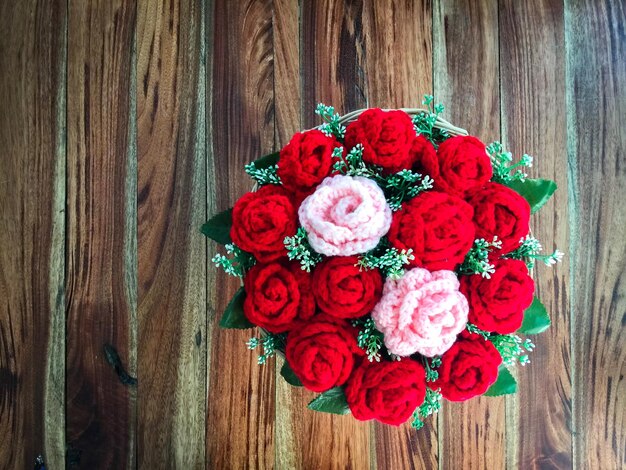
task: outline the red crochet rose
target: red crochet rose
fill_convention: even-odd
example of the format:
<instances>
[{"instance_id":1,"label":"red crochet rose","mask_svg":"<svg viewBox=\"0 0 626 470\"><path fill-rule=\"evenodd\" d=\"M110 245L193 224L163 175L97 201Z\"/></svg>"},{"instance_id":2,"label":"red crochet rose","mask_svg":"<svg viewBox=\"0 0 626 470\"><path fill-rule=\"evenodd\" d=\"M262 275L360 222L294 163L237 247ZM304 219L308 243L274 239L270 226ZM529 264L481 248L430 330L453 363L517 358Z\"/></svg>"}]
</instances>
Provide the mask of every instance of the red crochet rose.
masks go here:
<instances>
[{"instance_id":1,"label":"red crochet rose","mask_svg":"<svg viewBox=\"0 0 626 470\"><path fill-rule=\"evenodd\" d=\"M317 129L295 134L287 145L281 150L277 173L281 180L283 187L297 194L300 199L312 191L315 186L331 173L333 161L332 154L334 148L341 146L335 139L326 135Z\"/></svg>"},{"instance_id":2,"label":"red crochet rose","mask_svg":"<svg viewBox=\"0 0 626 470\"><path fill-rule=\"evenodd\" d=\"M391 226L387 236L391 244L398 249L412 249L415 259L411 262L411 266L420 266L432 271L445 269L452 270L463 261L474 240L474 226L472 222L473 211L471 206L458 197L435 191L428 191L420 194L408 202L403 204L402 209L394 213Z\"/></svg>"},{"instance_id":3,"label":"red crochet rose","mask_svg":"<svg viewBox=\"0 0 626 470\"><path fill-rule=\"evenodd\" d=\"M453 345L442 357L441 366L437 369L439 376L438 380L433 383L433 388L440 387L443 397L451 401L464 401L475 396L483 394L497 379L499 366L502 361L500 354L491 342L478 335L464 331Z\"/></svg>"},{"instance_id":4,"label":"red crochet rose","mask_svg":"<svg viewBox=\"0 0 626 470\"><path fill-rule=\"evenodd\" d=\"M497 183L488 183L482 188L470 192L466 201L473 206L474 210L473 220L476 227L476 237L491 240L496 234L502 242L501 253L507 253L519 247L520 239L529 233L530 206L524 198L512 189Z\"/></svg>"},{"instance_id":5,"label":"red crochet rose","mask_svg":"<svg viewBox=\"0 0 626 470\"><path fill-rule=\"evenodd\" d=\"M437 154L431 142L427 140L424 136L420 135L414 139L411 150L413 165L413 170L421 174L430 176L433 180L437 181L439 177L439 166Z\"/></svg>"},{"instance_id":6,"label":"red crochet rose","mask_svg":"<svg viewBox=\"0 0 626 470\"><path fill-rule=\"evenodd\" d=\"M231 238L236 245L243 250L253 254L256 259L261 262L270 262L287 255L284 243L284 237L295 235L297 224L297 213L292 201L285 190L277 186L267 185L254 192L247 193L238 200L234 206L232 215L233 221L230 233Z\"/></svg>"},{"instance_id":7,"label":"red crochet rose","mask_svg":"<svg viewBox=\"0 0 626 470\"><path fill-rule=\"evenodd\" d=\"M426 390L425 386L426 382L424 368L416 361L409 359L403 359L402 361L386 362L371 362L364 360L351 376L345 388L346 400L355 419L362 420L376 419L381 422L392 425L400 425L410 418L415 409L424 402Z\"/></svg>"},{"instance_id":8,"label":"red crochet rose","mask_svg":"<svg viewBox=\"0 0 626 470\"><path fill-rule=\"evenodd\" d=\"M441 144L437 152L438 160L438 178L433 177L435 181L435 189L463 197L468 190L481 187L492 178L492 165L484 144L476 138L471 136L457 136L448 139Z\"/></svg>"},{"instance_id":9,"label":"red crochet rose","mask_svg":"<svg viewBox=\"0 0 626 470\"><path fill-rule=\"evenodd\" d=\"M327 258L321 263L317 265L313 274L313 290L318 307L327 314L340 318L357 318L369 313L380 298L382 293L382 278L379 270L361 270L356 264L359 258L355 256L348 257L333 257Z\"/></svg>"},{"instance_id":10,"label":"red crochet rose","mask_svg":"<svg viewBox=\"0 0 626 470\"><path fill-rule=\"evenodd\" d=\"M305 387L313 391L322 392L344 383L351 374L354 364L354 354L362 354L363 352L357 345L355 332L347 322L323 315L318 315L310 322L301 324L289 332L287 339L286 358L293 371Z\"/></svg>"},{"instance_id":11,"label":"red crochet rose","mask_svg":"<svg viewBox=\"0 0 626 470\"><path fill-rule=\"evenodd\" d=\"M244 279L244 286L247 295L244 304L244 313L250 322L273 333L279 333L289 330L296 320L308 320L315 314L315 304L311 290L311 276L302 270L299 263L275 262L270 264L258 264L251 268Z\"/></svg>"},{"instance_id":12,"label":"red crochet rose","mask_svg":"<svg viewBox=\"0 0 626 470\"><path fill-rule=\"evenodd\" d=\"M532 303L534 290L534 280L528 275L528 270L524 262L511 259L500 259L494 263L495 271L489 280L478 275L462 276L460 290L467 298L469 305L469 322L474 324L483 330L503 334L513 333L521 326L525 309Z\"/></svg>"},{"instance_id":13,"label":"red crochet rose","mask_svg":"<svg viewBox=\"0 0 626 470\"><path fill-rule=\"evenodd\" d=\"M348 149L358 144L363 144L363 160L368 163L382 166L389 174L405 169L411 168L413 156L410 151L416 135L411 119L407 113L398 110L383 111L377 107L363 112L358 119L347 126L345 137L345 143Z\"/></svg>"}]
</instances>

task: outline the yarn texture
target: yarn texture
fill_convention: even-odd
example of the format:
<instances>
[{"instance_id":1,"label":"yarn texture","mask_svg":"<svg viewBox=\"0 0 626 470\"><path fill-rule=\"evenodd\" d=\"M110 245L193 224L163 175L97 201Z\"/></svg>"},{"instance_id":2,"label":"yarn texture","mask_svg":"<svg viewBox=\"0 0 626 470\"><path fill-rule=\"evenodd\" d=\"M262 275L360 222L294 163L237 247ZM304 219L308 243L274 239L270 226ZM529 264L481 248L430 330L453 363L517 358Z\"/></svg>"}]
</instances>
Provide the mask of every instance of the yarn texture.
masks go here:
<instances>
[{"instance_id":1,"label":"yarn texture","mask_svg":"<svg viewBox=\"0 0 626 470\"><path fill-rule=\"evenodd\" d=\"M286 357L289 364L296 375L307 389L318 392L322 392L339 385L343 385L351 374L355 361L354 354L362 355L363 351L357 345L355 331L347 322L323 315L317 315L313 320L298 326L289 332L287 340Z\"/></svg>"},{"instance_id":2,"label":"yarn texture","mask_svg":"<svg viewBox=\"0 0 626 470\"><path fill-rule=\"evenodd\" d=\"M475 137L471 136L457 136L446 140L439 147L437 154L438 176L435 180L435 189L462 197L470 190L481 187L492 178L492 167L489 155L487 154L485 144Z\"/></svg>"},{"instance_id":3,"label":"yarn texture","mask_svg":"<svg viewBox=\"0 0 626 470\"><path fill-rule=\"evenodd\" d=\"M380 187L373 181L367 178L339 175L327 178L316 188L315 192L305 199L298 210L300 223L308 233L308 240L312 248L317 252L327 256L348 256L365 252L374 248L389 229L391 222L391 210Z\"/></svg>"},{"instance_id":4,"label":"yarn texture","mask_svg":"<svg viewBox=\"0 0 626 470\"><path fill-rule=\"evenodd\" d=\"M507 253L517 248L521 238L525 237L529 232L530 205L518 192L503 185L491 182L481 188L470 193L466 200L474 209L473 221L476 227L476 237L490 240L496 235L502 242L501 253Z\"/></svg>"},{"instance_id":5,"label":"yarn texture","mask_svg":"<svg viewBox=\"0 0 626 470\"><path fill-rule=\"evenodd\" d=\"M318 130L313 130L294 134L290 141L280 152L277 172L282 184L286 189L295 194L297 199L302 199L312 192L317 185L331 173L333 161L332 153L335 148L340 146L339 142Z\"/></svg>"},{"instance_id":6,"label":"yarn texture","mask_svg":"<svg viewBox=\"0 0 626 470\"><path fill-rule=\"evenodd\" d=\"M238 199L232 211L215 215L201 227L201 233L224 246L226 254L216 253L211 262L244 282L229 304L219 325L228 328L259 328L246 344L257 351L259 365L282 353L286 359L280 374L290 384L323 393L309 401L309 410L343 414L349 407L355 419L398 425L409 420L412 428L422 428L425 418L437 411L442 398L458 402L486 392L493 397L513 392L512 378L498 373L517 364L526 364L535 345L524 335L540 332L551 325L548 311L534 296L534 283L527 270L538 262L553 264L562 258L561 251L543 255L540 240L528 236L531 205L535 211L554 193L556 183L544 180L525 179L523 167L531 166L532 158L525 154L519 161L498 142L486 144L442 118L443 106L426 94L422 106L396 110L358 109L341 116L334 107L319 103L314 110L321 120L314 129L295 133L279 153L269 154L245 166L246 173L255 181L255 190Z\"/></svg>"},{"instance_id":7,"label":"yarn texture","mask_svg":"<svg viewBox=\"0 0 626 470\"><path fill-rule=\"evenodd\" d=\"M356 266L359 258L355 256L339 257L327 258L315 267L313 274L313 290L316 302L320 310L330 315L340 318L358 318L370 312L381 296L383 283L381 274L378 269L362 270Z\"/></svg>"},{"instance_id":8,"label":"yarn texture","mask_svg":"<svg viewBox=\"0 0 626 470\"><path fill-rule=\"evenodd\" d=\"M234 205L232 217L233 221L230 233L231 239L239 248L252 254L258 261L263 263L276 260L287 255L284 243L284 237L295 235L297 227L296 209L290 196L282 187L267 185L254 192L250 192L241 197Z\"/></svg>"},{"instance_id":9,"label":"yarn texture","mask_svg":"<svg viewBox=\"0 0 626 470\"><path fill-rule=\"evenodd\" d=\"M475 396L483 394L497 379L499 366L503 360L493 344L476 334L471 334L466 331L460 335L458 340L442 357L442 362L438 370L439 378L433 383L433 387L440 387L443 397L451 401L464 401Z\"/></svg>"},{"instance_id":10,"label":"yarn texture","mask_svg":"<svg viewBox=\"0 0 626 470\"><path fill-rule=\"evenodd\" d=\"M406 272L399 280L388 278L384 285L382 298L371 313L377 328L384 334L384 344L391 353L401 356L408 356L417 352L428 357L442 354L451 347L457 336L465 327L468 317L468 302L459 289L459 282L454 272L444 270L432 272L422 268L414 268Z\"/></svg>"},{"instance_id":11,"label":"yarn texture","mask_svg":"<svg viewBox=\"0 0 626 470\"><path fill-rule=\"evenodd\" d=\"M405 113L401 111L383 111L377 107L363 112L356 121L348 125L346 130L345 141L347 147L351 148L358 144L363 145L363 161L380 166L389 173L394 173L403 169L411 168L414 156L410 151L416 135L411 118Z\"/></svg>"},{"instance_id":12,"label":"yarn texture","mask_svg":"<svg viewBox=\"0 0 626 470\"><path fill-rule=\"evenodd\" d=\"M435 182L439 179L439 168L438 157L435 149L431 142L423 136L419 135L414 139L411 150L412 158L412 170L421 174L430 176Z\"/></svg>"},{"instance_id":13,"label":"yarn texture","mask_svg":"<svg viewBox=\"0 0 626 470\"><path fill-rule=\"evenodd\" d=\"M366 420L375 419L383 423L397 426L409 419L415 409L425 400L425 372L423 367L416 361L408 359L397 362L371 362L364 360L351 376L345 388L346 399L354 417L359 420Z\"/></svg>"},{"instance_id":14,"label":"yarn texture","mask_svg":"<svg viewBox=\"0 0 626 470\"><path fill-rule=\"evenodd\" d=\"M399 249L412 249L414 258L410 265L423 267L433 271L444 269L451 270L463 261L474 241L475 229L472 220L473 211L472 207L460 198L436 191L427 191L403 204L402 209L394 213L392 223L388 235L391 245Z\"/></svg>"},{"instance_id":15,"label":"yarn texture","mask_svg":"<svg viewBox=\"0 0 626 470\"><path fill-rule=\"evenodd\" d=\"M249 321L273 333L280 333L289 330L296 320L308 320L315 314L315 304L311 288L311 275L300 269L299 264L291 262L275 262L270 264L257 264L250 269L244 280L244 286L246 293L246 298L244 302L244 313Z\"/></svg>"},{"instance_id":16,"label":"yarn texture","mask_svg":"<svg viewBox=\"0 0 626 470\"><path fill-rule=\"evenodd\" d=\"M532 303L534 291L534 281L529 275L527 267L523 261L511 259L501 259L494 262L495 272L489 280L478 275L462 276L460 289L469 301L469 321L481 329L502 334L512 333L519 329L522 323L525 309Z\"/></svg>"}]
</instances>

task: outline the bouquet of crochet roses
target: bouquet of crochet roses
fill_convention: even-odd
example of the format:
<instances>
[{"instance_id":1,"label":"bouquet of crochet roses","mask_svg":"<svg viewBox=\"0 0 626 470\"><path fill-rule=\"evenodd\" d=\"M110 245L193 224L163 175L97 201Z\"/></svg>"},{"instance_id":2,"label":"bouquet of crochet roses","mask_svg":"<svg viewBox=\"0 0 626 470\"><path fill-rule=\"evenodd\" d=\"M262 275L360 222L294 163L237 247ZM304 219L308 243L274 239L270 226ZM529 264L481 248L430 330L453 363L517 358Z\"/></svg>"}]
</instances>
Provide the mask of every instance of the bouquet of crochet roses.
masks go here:
<instances>
[{"instance_id":1,"label":"bouquet of crochet roses","mask_svg":"<svg viewBox=\"0 0 626 470\"><path fill-rule=\"evenodd\" d=\"M261 348L260 365L277 352L286 357L281 374L288 383L321 393L308 404L310 409L397 425L410 420L415 428L422 427L424 418L440 409L442 398L460 402L478 395L496 396L516 392L516 382L509 369L518 363L525 365L534 344L522 336L540 333L550 325L549 314L534 294L534 283L529 271L538 260L550 266L560 259L562 253L541 254L541 243L530 235L529 219L557 189L554 181L528 178L523 167L531 166L532 158L525 154L517 163L498 141L488 146L439 117L444 108L426 96L423 109L367 109L340 116L331 107L319 105L316 111L323 123L317 128L295 134L285 147L244 167L256 183L252 191L242 196L232 208L215 216L202 227L202 233L225 246L225 251L212 259L229 274L242 278L242 286L228 305L219 325L226 328L259 328L260 334L247 342L249 349Z\"/></svg>"}]
</instances>

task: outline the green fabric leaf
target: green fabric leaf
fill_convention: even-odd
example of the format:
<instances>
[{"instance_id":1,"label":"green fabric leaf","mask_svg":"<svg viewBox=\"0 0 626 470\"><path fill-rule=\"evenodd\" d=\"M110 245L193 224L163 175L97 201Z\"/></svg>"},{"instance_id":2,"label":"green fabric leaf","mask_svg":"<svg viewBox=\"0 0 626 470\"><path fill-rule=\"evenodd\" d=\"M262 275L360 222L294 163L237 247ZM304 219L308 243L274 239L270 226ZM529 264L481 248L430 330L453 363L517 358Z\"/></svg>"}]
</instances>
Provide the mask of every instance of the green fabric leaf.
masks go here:
<instances>
[{"instance_id":1,"label":"green fabric leaf","mask_svg":"<svg viewBox=\"0 0 626 470\"><path fill-rule=\"evenodd\" d=\"M517 385L516 381L507 368L502 366L500 368L498 377L496 381L484 394L485 396L489 396L493 397L516 393L517 389Z\"/></svg>"},{"instance_id":2,"label":"green fabric leaf","mask_svg":"<svg viewBox=\"0 0 626 470\"><path fill-rule=\"evenodd\" d=\"M224 328L245 329L255 327L246 317L243 310L243 306L246 295L244 288L242 286L236 293L228 305L220 321L220 327Z\"/></svg>"},{"instance_id":3,"label":"green fabric leaf","mask_svg":"<svg viewBox=\"0 0 626 470\"><path fill-rule=\"evenodd\" d=\"M254 166L258 169L266 169L278 163L279 157L279 151L271 154L266 155L253 162Z\"/></svg>"},{"instance_id":4,"label":"green fabric leaf","mask_svg":"<svg viewBox=\"0 0 626 470\"><path fill-rule=\"evenodd\" d=\"M539 299L535 297L531 305L525 310L522 324L518 332L525 334L538 334L546 330L550 326L551 322L549 315L546 309Z\"/></svg>"},{"instance_id":5,"label":"green fabric leaf","mask_svg":"<svg viewBox=\"0 0 626 470\"><path fill-rule=\"evenodd\" d=\"M285 381L291 385L299 387L304 386L299 379L293 371L286 359L285 360L282 367L280 372L281 376L285 379Z\"/></svg>"},{"instance_id":6,"label":"green fabric leaf","mask_svg":"<svg viewBox=\"0 0 626 470\"><path fill-rule=\"evenodd\" d=\"M557 188L557 186L555 182L551 180L526 178L525 182L517 181L511 181L505 184L525 198L528 202L531 208L531 213L537 212L550 198Z\"/></svg>"},{"instance_id":7,"label":"green fabric leaf","mask_svg":"<svg viewBox=\"0 0 626 470\"><path fill-rule=\"evenodd\" d=\"M314 399L308 404L308 408L312 410L342 415L349 414L350 412L343 389L340 387L335 387L325 392L324 392Z\"/></svg>"},{"instance_id":8,"label":"green fabric leaf","mask_svg":"<svg viewBox=\"0 0 626 470\"><path fill-rule=\"evenodd\" d=\"M201 227L201 233L213 240L223 245L225 245L232 242L230 236L230 231L232 224L232 213L233 209L231 208L220 213L214 216Z\"/></svg>"}]
</instances>

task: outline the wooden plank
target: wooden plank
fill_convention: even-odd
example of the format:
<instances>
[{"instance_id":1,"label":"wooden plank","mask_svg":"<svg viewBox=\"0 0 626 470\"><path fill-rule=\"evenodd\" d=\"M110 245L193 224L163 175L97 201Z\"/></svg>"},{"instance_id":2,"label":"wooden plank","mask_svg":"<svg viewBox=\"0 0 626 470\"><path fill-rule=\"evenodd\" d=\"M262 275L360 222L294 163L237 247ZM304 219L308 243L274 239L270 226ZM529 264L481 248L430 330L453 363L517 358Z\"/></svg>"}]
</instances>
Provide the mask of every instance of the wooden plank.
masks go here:
<instances>
[{"instance_id":1,"label":"wooden plank","mask_svg":"<svg viewBox=\"0 0 626 470\"><path fill-rule=\"evenodd\" d=\"M211 107L210 115L212 146L209 150L209 174L215 175L208 183L209 194L215 194L215 201L209 201L209 206L221 210L231 207L237 199L252 188L252 182L244 173L244 164L274 149L274 79L272 32L272 2L268 0L235 2L216 0L214 4L212 37L213 49ZM228 302L239 286L238 279L227 279L225 274L211 267L208 276L215 276L214 291L209 293L210 328L213 332L211 341L206 428L206 468L268 468L274 466L274 429L275 407L274 367L258 366L256 353L246 350L245 342L254 334L253 330L223 330L218 327L219 319Z\"/></svg>"},{"instance_id":2,"label":"wooden plank","mask_svg":"<svg viewBox=\"0 0 626 470\"><path fill-rule=\"evenodd\" d=\"M0 163L0 313L0 468L32 468L40 454L52 468L62 468L64 463L65 431L63 427L64 415L65 375L64 265L65 129L65 40L67 11L65 2L53 1L38 5L35 1L3 2L0 7L0 147L4 150Z\"/></svg>"},{"instance_id":3,"label":"wooden plank","mask_svg":"<svg viewBox=\"0 0 626 470\"><path fill-rule=\"evenodd\" d=\"M390 2L364 2L363 31L365 58L366 94L369 107L397 108L404 107L420 107L424 94L432 94L432 2L428 0L411 1L401 0L394 0Z\"/></svg>"},{"instance_id":4,"label":"wooden plank","mask_svg":"<svg viewBox=\"0 0 626 470\"><path fill-rule=\"evenodd\" d=\"M420 107L424 94L432 94L432 5L430 1L411 2L396 0L390 3L365 2L363 18L363 34L365 46L365 67L367 98L369 107L397 108L402 107ZM425 420L425 425L419 432L411 427L409 422L398 428L374 422L376 458L378 468L385 469L404 468L438 468L438 449L437 416ZM411 54L404 54L399 51L411 51Z\"/></svg>"},{"instance_id":5,"label":"wooden plank","mask_svg":"<svg viewBox=\"0 0 626 470\"><path fill-rule=\"evenodd\" d=\"M299 3L292 0L274 0L273 24L274 71L276 142L276 150L280 149L288 143L292 135L302 130L301 119L302 107L301 103L300 50L300 29L299 18L300 12ZM301 416L309 411L303 408L307 403L301 392L286 382L279 374L284 361L281 357L276 359L275 437L275 468L280 469L302 469L301 448L307 445L306 431L302 426Z\"/></svg>"},{"instance_id":6,"label":"wooden plank","mask_svg":"<svg viewBox=\"0 0 626 470\"><path fill-rule=\"evenodd\" d=\"M626 38L624 31L626 12L624 2L569 0L565 2L566 82L568 129L569 179L570 273L572 349L573 422L574 468L626 468L626 380L626 351L623 346L626 329L624 271L626 267L626 250L623 239L626 216L621 189L626 186L624 158L626 135L623 118L626 114Z\"/></svg>"},{"instance_id":7,"label":"wooden plank","mask_svg":"<svg viewBox=\"0 0 626 470\"><path fill-rule=\"evenodd\" d=\"M278 146L283 146L296 131L319 124L313 111L317 102L333 105L341 112L365 106L362 61L362 30L361 21L362 7L359 2L304 2L300 9L300 37L298 37L298 11L292 3L275 1L275 49L276 63L275 76ZM310 411L305 407L315 394L305 390L288 386L280 378L277 385L276 468L344 468L348 461L355 468L369 468L369 445L370 425L354 421L351 417L339 417ZM294 86L298 71L302 71L301 82ZM276 367L283 365L281 359ZM299 43L300 49L292 46ZM305 116L301 124L300 115Z\"/></svg>"},{"instance_id":8,"label":"wooden plank","mask_svg":"<svg viewBox=\"0 0 626 470\"><path fill-rule=\"evenodd\" d=\"M363 29L363 2L358 0L349 2L327 1L301 2L301 27L302 49L301 53L302 81L302 105L303 127L310 128L320 123L314 112L315 105L320 102L331 105L341 114L357 109L366 107ZM357 421L351 416L342 417L310 411L305 407L316 394L303 390L298 390L293 408L293 419L300 422L299 446L296 450L302 468L345 468L349 462L355 469L366 469L375 465L375 456L372 444L372 428L370 423ZM319 436L314 441L310 436Z\"/></svg>"},{"instance_id":9,"label":"wooden plank","mask_svg":"<svg viewBox=\"0 0 626 470\"><path fill-rule=\"evenodd\" d=\"M203 3L177 0L162 2L139 0L138 5L137 32L138 50L137 64L138 200L138 391L138 464L146 468L205 468L206 360L206 243L197 230L206 219L205 127L204 12Z\"/></svg>"},{"instance_id":10,"label":"wooden plank","mask_svg":"<svg viewBox=\"0 0 626 470\"><path fill-rule=\"evenodd\" d=\"M299 19L300 11L298 3L290 0L274 0L273 11L273 34L275 99L276 119L276 144L277 150L286 145L294 134L302 130L301 124L302 98L300 68L300 26Z\"/></svg>"},{"instance_id":11,"label":"wooden plank","mask_svg":"<svg viewBox=\"0 0 626 470\"><path fill-rule=\"evenodd\" d=\"M68 466L86 468L121 468L134 466L134 387L132 379L123 375L121 368L126 368L134 346L131 342L133 300L125 278L135 261L129 258L135 255L127 247L135 227L128 224L127 210L134 204L135 194L129 191L129 139L132 48L135 24L135 2L128 0L69 2L67 113L68 137L67 166L67 212L66 290L67 334L66 386L67 396L66 414Z\"/></svg>"},{"instance_id":12,"label":"wooden plank","mask_svg":"<svg viewBox=\"0 0 626 470\"><path fill-rule=\"evenodd\" d=\"M462 127L483 140L490 141L499 139L500 121L500 106L498 72L498 20L497 3L484 0L474 0L461 3L448 0L441 0L434 3L433 35L434 39L434 93L437 101L443 102L446 106L445 118ZM440 469L503 468L505 463L504 432L505 428L504 398L484 398L480 397L461 403L445 402L439 419L440 427Z\"/></svg>"},{"instance_id":13,"label":"wooden plank","mask_svg":"<svg viewBox=\"0 0 626 470\"><path fill-rule=\"evenodd\" d=\"M344 2L333 0L307 1L303 0L301 4L301 43L302 99L304 124L306 128L319 124L317 117L314 113L316 105L320 102L334 107L339 114L366 107L365 84L363 29L362 24L363 2L359 0Z\"/></svg>"},{"instance_id":14,"label":"wooden plank","mask_svg":"<svg viewBox=\"0 0 626 470\"><path fill-rule=\"evenodd\" d=\"M557 182L559 189L550 202L532 218L533 235L539 239L547 251L558 247L564 250L568 245L568 227L566 130L564 39L562 2L557 0L539 0L530 2L500 1L500 66L501 76L503 144L518 158L527 153L536 157L529 174L533 177L550 178ZM507 468L572 468L572 442L570 430L571 412L569 301L568 259L562 263L554 268L547 268L540 263L534 271L537 294L551 314L552 326L547 332L532 338L537 347L531 356L531 365L518 369L518 392L507 405Z\"/></svg>"}]
</instances>

